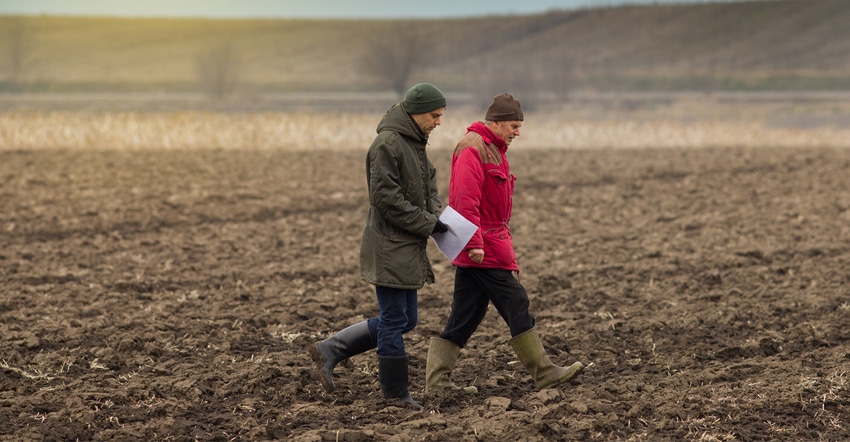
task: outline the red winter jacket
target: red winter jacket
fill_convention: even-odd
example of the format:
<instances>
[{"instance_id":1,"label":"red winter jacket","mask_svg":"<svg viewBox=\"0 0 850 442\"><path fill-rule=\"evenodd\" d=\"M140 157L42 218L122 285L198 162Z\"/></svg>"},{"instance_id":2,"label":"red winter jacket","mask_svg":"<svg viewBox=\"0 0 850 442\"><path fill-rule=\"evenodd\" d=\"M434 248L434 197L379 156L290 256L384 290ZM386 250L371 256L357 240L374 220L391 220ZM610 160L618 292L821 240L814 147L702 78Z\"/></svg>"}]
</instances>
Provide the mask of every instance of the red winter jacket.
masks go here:
<instances>
[{"instance_id":1,"label":"red winter jacket","mask_svg":"<svg viewBox=\"0 0 850 442\"><path fill-rule=\"evenodd\" d=\"M460 140L453 154L452 161L448 200L449 205L479 228L467 245L464 251L455 258L453 265L460 267L492 268L519 271L509 226L512 210L512 198L516 177L510 173L509 164L506 157L507 146L502 138L496 135L481 122L475 122L467 130L467 134ZM484 249L484 260L480 265L470 259L468 253L469 249Z\"/></svg>"}]
</instances>

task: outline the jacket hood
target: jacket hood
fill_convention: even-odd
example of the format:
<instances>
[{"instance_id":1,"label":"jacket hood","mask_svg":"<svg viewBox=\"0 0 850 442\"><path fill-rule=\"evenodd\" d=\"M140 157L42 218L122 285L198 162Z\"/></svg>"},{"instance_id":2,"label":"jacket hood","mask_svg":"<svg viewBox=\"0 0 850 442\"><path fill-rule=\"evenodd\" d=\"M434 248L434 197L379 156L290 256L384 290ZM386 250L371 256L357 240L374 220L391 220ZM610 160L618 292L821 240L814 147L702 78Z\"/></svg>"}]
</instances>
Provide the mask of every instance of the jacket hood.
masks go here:
<instances>
[{"instance_id":1,"label":"jacket hood","mask_svg":"<svg viewBox=\"0 0 850 442\"><path fill-rule=\"evenodd\" d=\"M481 121L477 121L467 128L467 132L474 132L480 135L485 143L494 145L501 151L505 151L508 147L505 141L497 135Z\"/></svg>"},{"instance_id":2,"label":"jacket hood","mask_svg":"<svg viewBox=\"0 0 850 442\"><path fill-rule=\"evenodd\" d=\"M404 136L425 142L428 140L428 135L423 132L412 118L404 109L402 103L398 103L389 109L379 123L377 127L377 133L381 133L385 131L394 131Z\"/></svg>"}]
</instances>

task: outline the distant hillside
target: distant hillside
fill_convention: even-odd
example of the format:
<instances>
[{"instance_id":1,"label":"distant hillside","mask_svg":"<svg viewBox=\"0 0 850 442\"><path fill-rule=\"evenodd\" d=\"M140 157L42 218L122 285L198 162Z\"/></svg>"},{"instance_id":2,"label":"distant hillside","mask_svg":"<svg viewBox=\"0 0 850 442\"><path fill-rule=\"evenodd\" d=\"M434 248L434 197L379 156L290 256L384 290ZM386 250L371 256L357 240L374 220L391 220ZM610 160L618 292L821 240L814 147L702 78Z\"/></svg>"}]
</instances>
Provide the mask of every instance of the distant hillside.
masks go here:
<instances>
[{"instance_id":1,"label":"distant hillside","mask_svg":"<svg viewBox=\"0 0 850 442\"><path fill-rule=\"evenodd\" d=\"M5 91L201 91L219 95L298 91L386 91L399 88L399 71L409 67L411 75L401 78L400 85L429 80L448 90L475 92L500 88L558 94L597 90L850 90L850 3L846 0L803 0L660 6L632 6L552 12L530 16L485 17L474 19L389 21L369 20L221 20L36 17L0 17L0 80ZM403 59L404 48L413 48L417 58Z\"/></svg>"}]
</instances>

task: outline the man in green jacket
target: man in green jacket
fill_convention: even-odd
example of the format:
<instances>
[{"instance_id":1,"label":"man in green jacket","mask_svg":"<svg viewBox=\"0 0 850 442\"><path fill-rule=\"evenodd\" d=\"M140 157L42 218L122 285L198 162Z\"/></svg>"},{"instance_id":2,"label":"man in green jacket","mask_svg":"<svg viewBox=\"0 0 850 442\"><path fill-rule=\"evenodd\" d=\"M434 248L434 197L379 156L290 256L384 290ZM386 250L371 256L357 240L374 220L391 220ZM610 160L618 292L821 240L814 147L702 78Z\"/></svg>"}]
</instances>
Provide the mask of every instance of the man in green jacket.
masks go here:
<instances>
[{"instance_id":1,"label":"man in green jacket","mask_svg":"<svg viewBox=\"0 0 850 442\"><path fill-rule=\"evenodd\" d=\"M366 160L366 173L370 204L362 234L360 257L361 277L375 287L381 317L365 320L341 330L332 336L311 346L310 353L325 389L330 392L334 389L332 371L338 363L352 356L377 348L380 384L385 398L399 401L404 405L419 410L424 408L410 397L408 385L408 357L405 351L402 335L416 327L418 320L417 289L435 280L426 251L427 239L431 234L447 232L447 227L438 219L442 207L436 184L436 171L425 153L429 135L440 123L446 107L446 98L439 89L429 83L420 83L407 90L403 101L390 108L379 123L376 137L369 149Z\"/></svg>"}]
</instances>

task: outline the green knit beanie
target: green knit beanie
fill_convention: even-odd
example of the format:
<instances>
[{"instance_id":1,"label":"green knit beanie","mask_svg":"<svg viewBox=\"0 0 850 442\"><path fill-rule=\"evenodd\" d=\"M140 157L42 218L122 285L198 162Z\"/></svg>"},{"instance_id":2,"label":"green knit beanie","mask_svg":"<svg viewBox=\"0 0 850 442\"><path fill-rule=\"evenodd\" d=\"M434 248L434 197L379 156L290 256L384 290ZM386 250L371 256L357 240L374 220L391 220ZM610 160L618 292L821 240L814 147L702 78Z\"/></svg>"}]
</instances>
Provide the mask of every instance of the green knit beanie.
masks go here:
<instances>
[{"instance_id":1,"label":"green knit beanie","mask_svg":"<svg viewBox=\"0 0 850 442\"><path fill-rule=\"evenodd\" d=\"M420 114L429 112L446 106L447 102L443 93L436 87L429 83L421 83L412 87L406 92L403 104L405 111L410 114Z\"/></svg>"}]
</instances>

